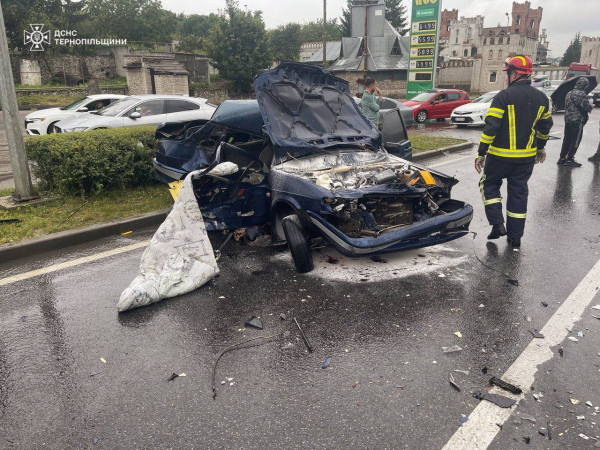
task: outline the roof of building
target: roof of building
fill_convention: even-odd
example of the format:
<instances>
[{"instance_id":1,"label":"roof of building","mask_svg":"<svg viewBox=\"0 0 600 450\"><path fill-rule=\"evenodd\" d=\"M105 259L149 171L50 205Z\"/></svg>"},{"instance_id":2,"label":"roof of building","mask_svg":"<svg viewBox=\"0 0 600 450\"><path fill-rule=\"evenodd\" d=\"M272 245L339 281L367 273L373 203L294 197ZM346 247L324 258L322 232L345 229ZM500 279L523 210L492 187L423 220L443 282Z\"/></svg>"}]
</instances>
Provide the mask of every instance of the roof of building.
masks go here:
<instances>
[{"instance_id":1,"label":"roof of building","mask_svg":"<svg viewBox=\"0 0 600 450\"><path fill-rule=\"evenodd\" d=\"M189 72L182 63L178 61L174 58L164 57L143 56L136 60L127 62L124 66L125 69L146 67L154 70L155 75L156 74L189 75Z\"/></svg>"},{"instance_id":2,"label":"roof of building","mask_svg":"<svg viewBox=\"0 0 600 450\"><path fill-rule=\"evenodd\" d=\"M342 41L334 41L332 42L327 42L326 49L326 57L327 61L333 61L337 60L340 56L341 49L342 45ZM314 53L306 62L310 63L323 61L323 49L321 45L321 48Z\"/></svg>"},{"instance_id":3,"label":"roof of building","mask_svg":"<svg viewBox=\"0 0 600 450\"><path fill-rule=\"evenodd\" d=\"M402 37L394 27L386 20L384 27L384 36L368 36L367 41L369 55L367 66L367 71L398 70L407 70L409 63L409 37ZM363 37L342 38L341 54L339 59L330 68L331 71L343 71L364 70L363 43Z\"/></svg>"}]
</instances>

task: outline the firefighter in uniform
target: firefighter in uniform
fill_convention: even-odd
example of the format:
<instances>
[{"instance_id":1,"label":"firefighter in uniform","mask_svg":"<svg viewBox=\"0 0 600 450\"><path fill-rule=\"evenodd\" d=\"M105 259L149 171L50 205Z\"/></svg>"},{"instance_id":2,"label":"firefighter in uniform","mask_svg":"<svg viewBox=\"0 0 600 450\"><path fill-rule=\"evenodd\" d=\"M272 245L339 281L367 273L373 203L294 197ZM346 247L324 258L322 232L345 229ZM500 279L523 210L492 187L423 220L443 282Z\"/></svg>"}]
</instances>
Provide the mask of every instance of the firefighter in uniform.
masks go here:
<instances>
[{"instance_id":1,"label":"firefighter in uniform","mask_svg":"<svg viewBox=\"0 0 600 450\"><path fill-rule=\"evenodd\" d=\"M496 95L487 114L475 166L478 173L484 171L479 184L483 199L486 215L492 229L488 239L496 239L506 235L509 244L515 247L520 247L525 225L528 195L528 181L533 172L534 164L542 163L546 160L545 146L553 124L547 96L542 92L531 86L532 62L528 56L515 56L507 60L503 69L508 75L508 87ZM507 224L505 229L500 189L504 179L507 179Z\"/></svg>"}]
</instances>

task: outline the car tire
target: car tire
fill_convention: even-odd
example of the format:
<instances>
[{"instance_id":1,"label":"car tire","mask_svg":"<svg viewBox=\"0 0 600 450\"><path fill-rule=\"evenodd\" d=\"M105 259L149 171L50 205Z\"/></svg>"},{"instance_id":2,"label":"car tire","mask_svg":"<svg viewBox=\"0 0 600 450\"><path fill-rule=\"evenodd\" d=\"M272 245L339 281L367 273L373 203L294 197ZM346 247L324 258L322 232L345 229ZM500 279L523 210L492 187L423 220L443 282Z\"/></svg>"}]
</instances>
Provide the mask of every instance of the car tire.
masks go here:
<instances>
[{"instance_id":1,"label":"car tire","mask_svg":"<svg viewBox=\"0 0 600 450\"><path fill-rule=\"evenodd\" d=\"M424 110L420 110L416 115L416 122L420 123L424 123L427 119L428 116L426 111Z\"/></svg>"},{"instance_id":2,"label":"car tire","mask_svg":"<svg viewBox=\"0 0 600 450\"><path fill-rule=\"evenodd\" d=\"M298 216L295 213L286 217L282 220L282 224L287 243L293 259L296 270L300 273L304 273L312 271L314 267L312 255L306 234Z\"/></svg>"},{"instance_id":3,"label":"car tire","mask_svg":"<svg viewBox=\"0 0 600 450\"><path fill-rule=\"evenodd\" d=\"M55 133L55 126L58 121L55 121L48 125L47 132L47 134L51 134Z\"/></svg>"}]
</instances>

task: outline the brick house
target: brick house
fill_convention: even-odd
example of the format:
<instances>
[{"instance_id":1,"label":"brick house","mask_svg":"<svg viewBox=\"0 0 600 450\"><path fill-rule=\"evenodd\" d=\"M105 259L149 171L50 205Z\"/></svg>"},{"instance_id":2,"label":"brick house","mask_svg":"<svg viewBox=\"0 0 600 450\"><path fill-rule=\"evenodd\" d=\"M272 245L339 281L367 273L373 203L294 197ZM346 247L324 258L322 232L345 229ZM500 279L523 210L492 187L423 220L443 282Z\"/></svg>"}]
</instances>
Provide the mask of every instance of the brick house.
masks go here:
<instances>
[{"instance_id":1,"label":"brick house","mask_svg":"<svg viewBox=\"0 0 600 450\"><path fill-rule=\"evenodd\" d=\"M189 95L189 77L190 73L185 67L182 62L176 60L174 56L164 55L152 55L148 56L124 56L124 67L126 71L127 82L130 95L143 94L164 94Z\"/></svg>"}]
</instances>

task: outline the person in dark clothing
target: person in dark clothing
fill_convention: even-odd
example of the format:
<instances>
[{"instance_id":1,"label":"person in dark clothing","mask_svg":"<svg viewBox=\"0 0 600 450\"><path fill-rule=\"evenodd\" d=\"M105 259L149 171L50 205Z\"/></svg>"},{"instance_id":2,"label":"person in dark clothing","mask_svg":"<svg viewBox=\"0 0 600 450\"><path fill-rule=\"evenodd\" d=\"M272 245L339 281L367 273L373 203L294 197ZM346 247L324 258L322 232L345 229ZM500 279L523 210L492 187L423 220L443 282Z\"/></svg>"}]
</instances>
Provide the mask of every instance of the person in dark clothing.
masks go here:
<instances>
[{"instance_id":1,"label":"person in dark clothing","mask_svg":"<svg viewBox=\"0 0 600 450\"><path fill-rule=\"evenodd\" d=\"M588 157L588 161L593 162L600 162L600 142L599 144L596 153L589 158Z\"/></svg>"},{"instance_id":2,"label":"person in dark clothing","mask_svg":"<svg viewBox=\"0 0 600 450\"><path fill-rule=\"evenodd\" d=\"M569 167L581 167L581 164L577 162L574 158L582 139L583 133L583 129L588 120L589 114L593 108L589 102L586 90L590 84L586 77L580 77L577 81L574 89L567 94L565 101L565 132L560 157L557 164Z\"/></svg>"},{"instance_id":3,"label":"person in dark clothing","mask_svg":"<svg viewBox=\"0 0 600 450\"><path fill-rule=\"evenodd\" d=\"M534 164L542 163L546 160L545 146L553 123L550 110L548 96L531 86L532 62L528 56L514 56L507 61L503 70L507 72L509 86L496 95L487 114L475 166L478 173L484 172L479 183L488 221L493 228L487 239L497 239L502 236L507 236L508 244L514 247L520 247L525 225L528 196L528 181L533 172ZM507 225L505 228L500 188L505 178L507 182Z\"/></svg>"}]
</instances>

